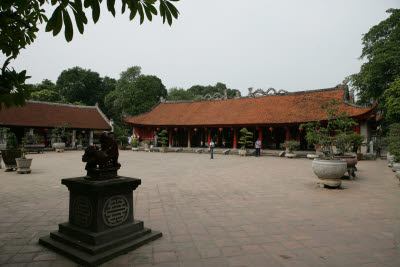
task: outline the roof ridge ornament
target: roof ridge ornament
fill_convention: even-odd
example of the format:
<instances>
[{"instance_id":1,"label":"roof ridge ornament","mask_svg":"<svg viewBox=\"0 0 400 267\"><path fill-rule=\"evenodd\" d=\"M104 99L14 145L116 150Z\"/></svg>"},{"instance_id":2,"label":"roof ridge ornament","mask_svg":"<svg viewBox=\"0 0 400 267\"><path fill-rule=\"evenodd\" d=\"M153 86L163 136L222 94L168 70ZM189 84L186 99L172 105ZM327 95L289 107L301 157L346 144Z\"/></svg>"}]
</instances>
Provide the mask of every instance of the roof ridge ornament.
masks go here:
<instances>
[{"instance_id":1,"label":"roof ridge ornament","mask_svg":"<svg viewBox=\"0 0 400 267\"><path fill-rule=\"evenodd\" d=\"M227 99L224 97L226 96L219 93L214 93L216 94L207 94L204 96L200 96L198 99L202 101L207 101L222 100Z\"/></svg>"},{"instance_id":2,"label":"roof ridge ornament","mask_svg":"<svg viewBox=\"0 0 400 267\"><path fill-rule=\"evenodd\" d=\"M265 91L262 89L257 89L256 91L252 92L252 89L254 88L249 88L249 93L248 97L259 97L263 96L280 95L284 95L289 92L288 91L281 89L278 91L275 89L271 87Z\"/></svg>"}]
</instances>

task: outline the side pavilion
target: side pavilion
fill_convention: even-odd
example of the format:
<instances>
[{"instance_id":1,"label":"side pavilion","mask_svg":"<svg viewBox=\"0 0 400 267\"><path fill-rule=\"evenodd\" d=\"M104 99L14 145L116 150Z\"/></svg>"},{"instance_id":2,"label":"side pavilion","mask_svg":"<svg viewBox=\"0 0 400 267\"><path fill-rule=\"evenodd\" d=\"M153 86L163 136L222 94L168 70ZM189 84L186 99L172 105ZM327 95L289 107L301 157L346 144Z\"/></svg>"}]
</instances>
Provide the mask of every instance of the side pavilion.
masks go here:
<instances>
[{"instance_id":1,"label":"side pavilion","mask_svg":"<svg viewBox=\"0 0 400 267\"><path fill-rule=\"evenodd\" d=\"M219 94L204 97L200 100L190 101L166 101L161 99L159 103L146 113L136 116L124 119L125 123L133 127L133 132L143 140L150 140L154 138L154 133L166 128L169 133L169 147L197 147L208 146L211 139L215 140L218 147L237 148L241 128L245 127L254 133L254 139L259 138L262 142L262 149L279 149L284 140L295 140L300 141L302 151L310 148L305 139L305 130L300 125L308 122L323 121L327 119L325 113L321 108L321 104L336 100L340 102L340 112L344 111L359 124L353 130L365 136L368 143L377 124L376 113L376 104L369 107L362 107L354 104L354 94L350 93L347 85L342 84L332 88L294 92L278 91L272 88L266 91L258 90L254 92L250 89L247 97L236 96L233 100ZM362 152L367 153L366 146Z\"/></svg>"},{"instance_id":2,"label":"side pavilion","mask_svg":"<svg viewBox=\"0 0 400 267\"><path fill-rule=\"evenodd\" d=\"M28 133L39 135L46 146L50 146L52 141L52 130L56 127L62 126L63 123L68 123L71 136L64 140L71 146L75 146L76 141L78 136L82 137L83 141L91 146L98 136L105 130L111 130L110 122L97 105L95 106L86 106L35 101L27 101L25 106L21 107L12 107L8 109L0 109L0 126L8 127L16 134L19 141Z\"/></svg>"}]
</instances>

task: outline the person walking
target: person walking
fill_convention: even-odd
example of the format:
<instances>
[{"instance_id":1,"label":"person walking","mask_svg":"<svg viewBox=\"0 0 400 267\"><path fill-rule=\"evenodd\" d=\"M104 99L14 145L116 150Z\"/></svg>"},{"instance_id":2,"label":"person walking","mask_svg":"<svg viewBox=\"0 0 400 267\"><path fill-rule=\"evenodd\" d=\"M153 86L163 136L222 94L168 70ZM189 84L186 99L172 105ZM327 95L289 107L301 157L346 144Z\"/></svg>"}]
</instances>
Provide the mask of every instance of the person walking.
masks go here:
<instances>
[{"instance_id":1,"label":"person walking","mask_svg":"<svg viewBox=\"0 0 400 267\"><path fill-rule=\"evenodd\" d=\"M255 143L256 153L256 157L260 157L261 142L259 138L258 138L256 142Z\"/></svg>"},{"instance_id":2,"label":"person walking","mask_svg":"<svg viewBox=\"0 0 400 267\"><path fill-rule=\"evenodd\" d=\"M210 146L211 159L213 159L213 152L215 145L214 141L212 140L211 139Z\"/></svg>"}]
</instances>

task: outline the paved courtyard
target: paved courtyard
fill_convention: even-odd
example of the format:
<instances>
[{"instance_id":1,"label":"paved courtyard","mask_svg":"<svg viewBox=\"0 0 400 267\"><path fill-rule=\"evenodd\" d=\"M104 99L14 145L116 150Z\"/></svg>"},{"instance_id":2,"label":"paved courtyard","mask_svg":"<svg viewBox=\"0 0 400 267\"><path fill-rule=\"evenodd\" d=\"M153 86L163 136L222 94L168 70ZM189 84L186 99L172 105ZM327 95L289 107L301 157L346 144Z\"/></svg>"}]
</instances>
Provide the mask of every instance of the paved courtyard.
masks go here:
<instances>
[{"instance_id":1,"label":"paved courtyard","mask_svg":"<svg viewBox=\"0 0 400 267\"><path fill-rule=\"evenodd\" d=\"M383 160L358 162L357 180L344 180L340 190L330 190L317 187L317 179L311 170L311 160L268 157L260 158L216 155L213 161L205 154L173 153L169 154L123 151L120 155L121 168L120 175L142 178L142 185L134 192L135 218L145 222L145 226L163 232L163 237L134 251L107 262L103 266L286 266L400 266L400 187L392 172ZM68 189L60 183L62 178L81 176L85 174L80 151L70 151L59 154L52 152L28 156L34 158L31 175L21 175L0 171L0 266L77 266L72 261L38 245L38 238L58 229L58 224L68 220Z\"/></svg>"}]
</instances>

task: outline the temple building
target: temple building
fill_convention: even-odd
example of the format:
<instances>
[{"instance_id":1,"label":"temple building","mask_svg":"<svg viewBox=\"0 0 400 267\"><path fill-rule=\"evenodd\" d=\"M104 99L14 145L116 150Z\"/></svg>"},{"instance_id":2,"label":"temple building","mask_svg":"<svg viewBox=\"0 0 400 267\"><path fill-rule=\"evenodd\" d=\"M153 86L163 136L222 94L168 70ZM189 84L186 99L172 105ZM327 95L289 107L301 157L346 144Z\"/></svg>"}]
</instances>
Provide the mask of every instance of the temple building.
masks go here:
<instances>
[{"instance_id":1,"label":"temple building","mask_svg":"<svg viewBox=\"0 0 400 267\"><path fill-rule=\"evenodd\" d=\"M258 138L262 141L262 149L280 149L281 144L286 140L299 140L303 151L311 148L305 139L305 129L299 125L309 122L322 121L327 119L325 111L321 109L321 104L336 100L340 102L339 108L341 112L344 111L359 124L354 130L366 137L366 141L369 142L377 123L376 116L376 104L368 107L362 107L354 104L354 94L349 92L347 84L341 84L333 88L294 92L278 91L272 88L266 91L258 90L254 92L250 89L247 97L238 96L229 100L226 95L216 94L212 96L208 95L198 100L190 101L167 101L163 99L148 112L140 115L124 119L125 123L133 127L133 132L143 140L152 140L157 132L164 129L169 131L169 147L197 147L208 146L211 139L215 140L218 147L237 148L241 128L245 127L254 134L254 141Z\"/></svg>"},{"instance_id":2,"label":"temple building","mask_svg":"<svg viewBox=\"0 0 400 267\"><path fill-rule=\"evenodd\" d=\"M70 135L65 142L70 146L74 146L79 135L87 145L92 145L96 141L101 133L105 130L111 130L110 122L97 105L95 106L86 106L34 101L27 101L25 106L21 107L14 107L0 110L0 126L10 128L16 135L20 143L26 133L36 134L40 136L46 146L51 146L52 138L52 130L56 127L60 127L64 123L68 123Z\"/></svg>"}]
</instances>

